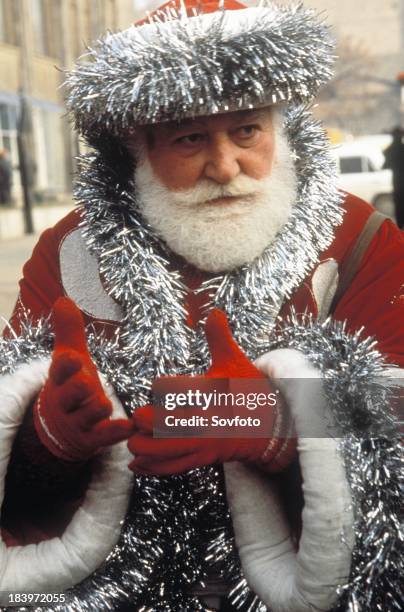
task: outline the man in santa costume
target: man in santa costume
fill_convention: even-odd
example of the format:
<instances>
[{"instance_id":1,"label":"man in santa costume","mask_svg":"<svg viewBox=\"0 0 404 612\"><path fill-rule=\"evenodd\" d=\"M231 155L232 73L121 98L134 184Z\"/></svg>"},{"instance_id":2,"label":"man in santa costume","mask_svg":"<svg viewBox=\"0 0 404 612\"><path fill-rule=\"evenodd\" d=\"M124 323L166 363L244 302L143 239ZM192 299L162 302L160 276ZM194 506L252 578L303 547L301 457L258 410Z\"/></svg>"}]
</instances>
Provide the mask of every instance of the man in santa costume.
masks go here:
<instances>
[{"instance_id":1,"label":"man in santa costume","mask_svg":"<svg viewBox=\"0 0 404 612\"><path fill-rule=\"evenodd\" d=\"M25 607L27 593L49 593L35 604L38 610L157 611L236 610L292 612L319 610L394 611L402 606L399 508L400 446L395 428L393 378L403 367L403 237L398 228L358 198L339 192L324 133L306 106L331 75L332 47L327 29L310 10L267 3L248 9L234 0L168 4L125 31L105 36L66 78L67 102L76 126L93 150L82 157L75 192L78 208L42 235L23 271L18 302L2 343L0 438L3 496L0 592L15 592L14 604ZM196 384L205 390L234 389L245 377L280 393L281 400L269 410L265 437L154 438L152 392L165 385L181 390Z\"/></svg>"}]
</instances>

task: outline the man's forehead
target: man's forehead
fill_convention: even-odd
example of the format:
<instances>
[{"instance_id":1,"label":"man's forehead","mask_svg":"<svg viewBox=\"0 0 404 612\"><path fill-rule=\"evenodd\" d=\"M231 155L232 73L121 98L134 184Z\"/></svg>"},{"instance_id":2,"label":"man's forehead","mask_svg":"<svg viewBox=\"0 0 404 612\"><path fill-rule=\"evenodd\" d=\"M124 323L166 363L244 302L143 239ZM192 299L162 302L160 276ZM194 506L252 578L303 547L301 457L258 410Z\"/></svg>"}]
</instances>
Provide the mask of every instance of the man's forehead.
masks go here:
<instances>
[{"instance_id":1,"label":"man's forehead","mask_svg":"<svg viewBox=\"0 0 404 612\"><path fill-rule=\"evenodd\" d=\"M258 120L264 118L268 118L270 115L270 107L266 107L259 109L251 109L236 111L224 114L204 116L176 121L166 122L152 126L155 129L161 129L169 132L200 126L207 126L213 123L224 123L229 124L236 123L247 120Z\"/></svg>"}]
</instances>

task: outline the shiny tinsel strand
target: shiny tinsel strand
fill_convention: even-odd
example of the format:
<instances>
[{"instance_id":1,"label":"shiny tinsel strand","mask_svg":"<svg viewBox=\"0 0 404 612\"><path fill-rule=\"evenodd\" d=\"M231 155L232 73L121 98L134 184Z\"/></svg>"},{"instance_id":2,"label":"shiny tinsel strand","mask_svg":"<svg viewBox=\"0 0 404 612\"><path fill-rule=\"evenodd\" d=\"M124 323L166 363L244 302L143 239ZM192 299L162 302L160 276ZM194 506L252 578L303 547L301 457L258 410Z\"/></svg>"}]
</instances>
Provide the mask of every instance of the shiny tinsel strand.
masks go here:
<instances>
[{"instance_id":1,"label":"shiny tinsel strand","mask_svg":"<svg viewBox=\"0 0 404 612\"><path fill-rule=\"evenodd\" d=\"M5 331L9 337L7 338L0 338L0 374L12 373L19 364L27 363L38 358L48 358L53 344L53 335L51 331L50 323L49 319L43 319L33 322L30 311L26 309L19 302L18 306L20 330L18 336L11 327L7 327Z\"/></svg>"},{"instance_id":2,"label":"shiny tinsel strand","mask_svg":"<svg viewBox=\"0 0 404 612\"><path fill-rule=\"evenodd\" d=\"M302 5L282 7L271 2L243 13L239 27L234 27L235 11L226 11L192 17L187 17L181 10L173 15L173 8L160 13L160 22L140 28L131 27L121 33L109 34L88 51L85 57L66 78L67 104L79 130L91 140L102 133L121 134L134 126L243 109L286 101L302 104L312 99L321 85L332 77L333 47L329 30L316 16L312 10L303 9Z\"/></svg>"},{"instance_id":3,"label":"shiny tinsel strand","mask_svg":"<svg viewBox=\"0 0 404 612\"><path fill-rule=\"evenodd\" d=\"M350 436L341 443L341 448L347 467L347 471L353 495L356 518L355 531L355 547L353 551L350 581L340 588L340 602L334 612L398 612L404 610L404 592L402 578L404 574L404 517L402 499L404 487L404 462L402 438L381 436L377 438L359 439L354 436Z\"/></svg>"}]
</instances>

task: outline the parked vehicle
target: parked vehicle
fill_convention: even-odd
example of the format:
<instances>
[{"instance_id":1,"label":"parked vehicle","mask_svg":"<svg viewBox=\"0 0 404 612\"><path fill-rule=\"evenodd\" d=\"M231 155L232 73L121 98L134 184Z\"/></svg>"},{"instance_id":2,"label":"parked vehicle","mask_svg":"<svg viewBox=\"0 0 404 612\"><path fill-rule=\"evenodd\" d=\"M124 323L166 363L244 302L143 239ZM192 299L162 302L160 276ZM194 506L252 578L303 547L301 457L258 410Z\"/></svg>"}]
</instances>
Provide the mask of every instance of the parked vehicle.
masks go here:
<instances>
[{"instance_id":1,"label":"parked vehicle","mask_svg":"<svg viewBox=\"0 0 404 612\"><path fill-rule=\"evenodd\" d=\"M391 136L381 136L363 137L339 144L332 148L332 152L335 158L339 174L339 184L341 188L358 196L371 203L383 213L394 219L394 210L392 198L392 174L390 169L383 169L384 160L383 149L389 144Z\"/></svg>"}]
</instances>

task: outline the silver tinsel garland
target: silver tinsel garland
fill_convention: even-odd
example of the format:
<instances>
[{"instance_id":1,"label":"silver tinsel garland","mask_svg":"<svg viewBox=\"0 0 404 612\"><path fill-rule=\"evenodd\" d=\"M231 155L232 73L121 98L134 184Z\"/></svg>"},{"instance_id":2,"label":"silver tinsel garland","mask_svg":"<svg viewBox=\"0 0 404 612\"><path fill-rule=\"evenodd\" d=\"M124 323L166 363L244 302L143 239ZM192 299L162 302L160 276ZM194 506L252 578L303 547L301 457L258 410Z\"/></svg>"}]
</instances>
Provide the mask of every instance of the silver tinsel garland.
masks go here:
<instances>
[{"instance_id":1,"label":"silver tinsel garland","mask_svg":"<svg viewBox=\"0 0 404 612\"><path fill-rule=\"evenodd\" d=\"M328 27L319 21L314 12L299 6L282 6L272 2L262 2L259 7L246 11L218 11L212 15L203 14L203 3L193 17L187 17L185 11L172 8L160 12L154 24L138 28L132 27L122 32L110 34L98 42L67 76L65 83L68 107L79 131L93 140L96 135L108 131L117 135L127 132L128 128L137 125L219 113L288 101L295 103L306 103L313 98L320 86L332 78L333 46ZM237 12L240 23L238 28L232 24Z\"/></svg>"}]
</instances>

